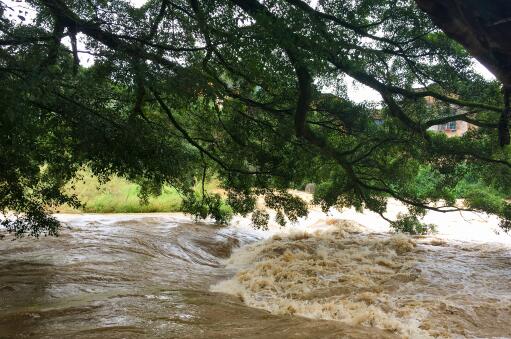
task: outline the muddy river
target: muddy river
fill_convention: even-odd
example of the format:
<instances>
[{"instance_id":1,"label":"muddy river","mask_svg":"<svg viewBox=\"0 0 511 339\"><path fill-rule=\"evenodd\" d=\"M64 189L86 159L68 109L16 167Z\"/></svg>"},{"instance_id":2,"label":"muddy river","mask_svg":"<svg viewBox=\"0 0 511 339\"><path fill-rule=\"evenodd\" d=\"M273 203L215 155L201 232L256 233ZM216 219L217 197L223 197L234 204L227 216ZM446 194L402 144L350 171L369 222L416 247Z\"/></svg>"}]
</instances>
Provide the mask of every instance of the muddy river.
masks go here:
<instances>
[{"instance_id":1,"label":"muddy river","mask_svg":"<svg viewBox=\"0 0 511 339\"><path fill-rule=\"evenodd\" d=\"M455 240L448 237L411 238L373 229L335 217L317 217L301 228L266 232L255 231L242 223L222 228L211 223L195 223L183 215L158 214L150 215L61 215L64 226L59 238L24 239L13 241L9 235L0 240L0 338L141 338L344 338L511 337L511 247L507 244Z\"/></svg>"}]
</instances>

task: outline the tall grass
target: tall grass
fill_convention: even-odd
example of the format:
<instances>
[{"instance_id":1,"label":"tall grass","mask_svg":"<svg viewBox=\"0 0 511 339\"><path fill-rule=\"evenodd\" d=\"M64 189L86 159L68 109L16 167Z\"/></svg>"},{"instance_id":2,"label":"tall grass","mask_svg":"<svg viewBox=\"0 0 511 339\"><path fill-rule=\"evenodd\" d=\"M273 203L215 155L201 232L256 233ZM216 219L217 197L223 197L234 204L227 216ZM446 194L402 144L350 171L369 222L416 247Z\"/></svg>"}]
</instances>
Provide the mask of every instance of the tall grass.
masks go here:
<instances>
[{"instance_id":1,"label":"tall grass","mask_svg":"<svg viewBox=\"0 0 511 339\"><path fill-rule=\"evenodd\" d=\"M182 204L182 200L176 189L169 187L164 187L161 195L156 197L150 197L147 204L142 204L138 196L140 186L125 179L120 177L114 176L107 182L102 184L88 172L85 171L81 173L82 179L74 181L66 186L67 193L75 194L83 205L80 209L75 209L68 206L61 206L58 211L64 213L75 213L79 212L94 213L138 213L161 212L180 212ZM218 182L216 180L212 180L206 187L208 191L216 191Z\"/></svg>"}]
</instances>

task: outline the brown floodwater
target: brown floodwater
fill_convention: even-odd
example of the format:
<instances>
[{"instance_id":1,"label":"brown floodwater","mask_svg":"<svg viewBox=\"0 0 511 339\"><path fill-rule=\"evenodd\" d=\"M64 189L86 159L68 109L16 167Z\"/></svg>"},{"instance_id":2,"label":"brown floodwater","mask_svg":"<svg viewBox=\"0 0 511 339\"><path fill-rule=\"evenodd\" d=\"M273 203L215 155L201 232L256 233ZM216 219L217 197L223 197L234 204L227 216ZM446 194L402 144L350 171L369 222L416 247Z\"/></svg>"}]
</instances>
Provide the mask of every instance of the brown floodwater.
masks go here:
<instances>
[{"instance_id":1,"label":"brown floodwater","mask_svg":"<svg viewBox=\"0 0 511 339\"><path fill-rule=\"evenodd\" d=\"M511 256L510 247L424 239L413 239L380 233L370 233L344 222L326 221L324 230L313 233L295 233L263 239L260 233L238 226L220 227L210 223L195 223L181 215L88 215L62 216L64 227L59 238L22 239L14 241L8 235L0 242L0 338L141 338L347 338L492 337L511 337Z\"/></svg>"}]
</instances>

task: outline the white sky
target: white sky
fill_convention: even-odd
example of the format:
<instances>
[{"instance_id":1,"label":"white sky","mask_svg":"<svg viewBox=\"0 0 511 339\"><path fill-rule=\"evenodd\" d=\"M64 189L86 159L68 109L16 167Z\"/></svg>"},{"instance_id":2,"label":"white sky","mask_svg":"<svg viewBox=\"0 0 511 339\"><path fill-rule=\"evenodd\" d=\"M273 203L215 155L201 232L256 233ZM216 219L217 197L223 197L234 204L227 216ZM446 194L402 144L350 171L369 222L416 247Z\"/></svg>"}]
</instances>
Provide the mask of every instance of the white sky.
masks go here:
<instances>
[{"instance_id":1,"label":"white sky","mask_svg":"<svg viewBox=\"0 0 511 339\"><path fill-rule=\"evenodd\" d=\"M148 0L128 0L133 6L138 8L144 5L147 1Z\"/></svg>"}]
</instances>

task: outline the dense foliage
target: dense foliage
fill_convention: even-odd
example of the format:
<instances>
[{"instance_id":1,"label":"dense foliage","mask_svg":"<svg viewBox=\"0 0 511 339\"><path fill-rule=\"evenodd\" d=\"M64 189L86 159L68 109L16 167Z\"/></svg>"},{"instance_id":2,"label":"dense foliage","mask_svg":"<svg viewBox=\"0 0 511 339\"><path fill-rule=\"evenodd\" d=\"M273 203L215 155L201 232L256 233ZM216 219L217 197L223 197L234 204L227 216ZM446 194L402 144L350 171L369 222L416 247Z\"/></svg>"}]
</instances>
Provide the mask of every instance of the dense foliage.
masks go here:
<instances>
[{"instance_id":1,"label":"dense foliage","mask_svg":"<svg viewBox=\"0 0 511 339\"><path fill-rule=\"evenodd\" d=\"M65 196L60 188L85 166L102 178L115 174L142 184L142 195L157 194L163 185L173 186L184 196L186 209L198 216L227 221L219 196L196 193L191 187L215 172L228 194L229 210L245 215L252 212L254 223L262 228L269 221L266 212L257 210L256 196L263 196L267 205L276 210L279 224L307 214L306 204L285 189L304 182L317 182L315 201L325 207L356 206L384 214L389 196L408 205L411 215L403 217L402 225L429 210L446 211L460 210L455 193L468 170L480 185L465 185L466 208L494 213L503 217L503 227L510 225L511 209L503 194L495 201L481 198L481 186L499 187L507 193L511 176L509 147L499 147L497 133L502 97L498 83L486 81L472 70L472 59L459 44L445 36L411 0L320 0L316 6L305 0L150 0L138 9L124 1L27 0L27 5L36 17L12 20L13 9L0 2L0 210L21 213L21 218L5 218L3 224L18 234L55 233L59 224L46 213L49 207L64 203L79 204L74 197ZM352 102L347 94L346 79L371 88L381 94L381 105ZM461 137L448 138L427 128L457 120L465 120L478 127ZM437 104L431 106L424 98L434 97Z\"/></svg>"}]
</instances>

